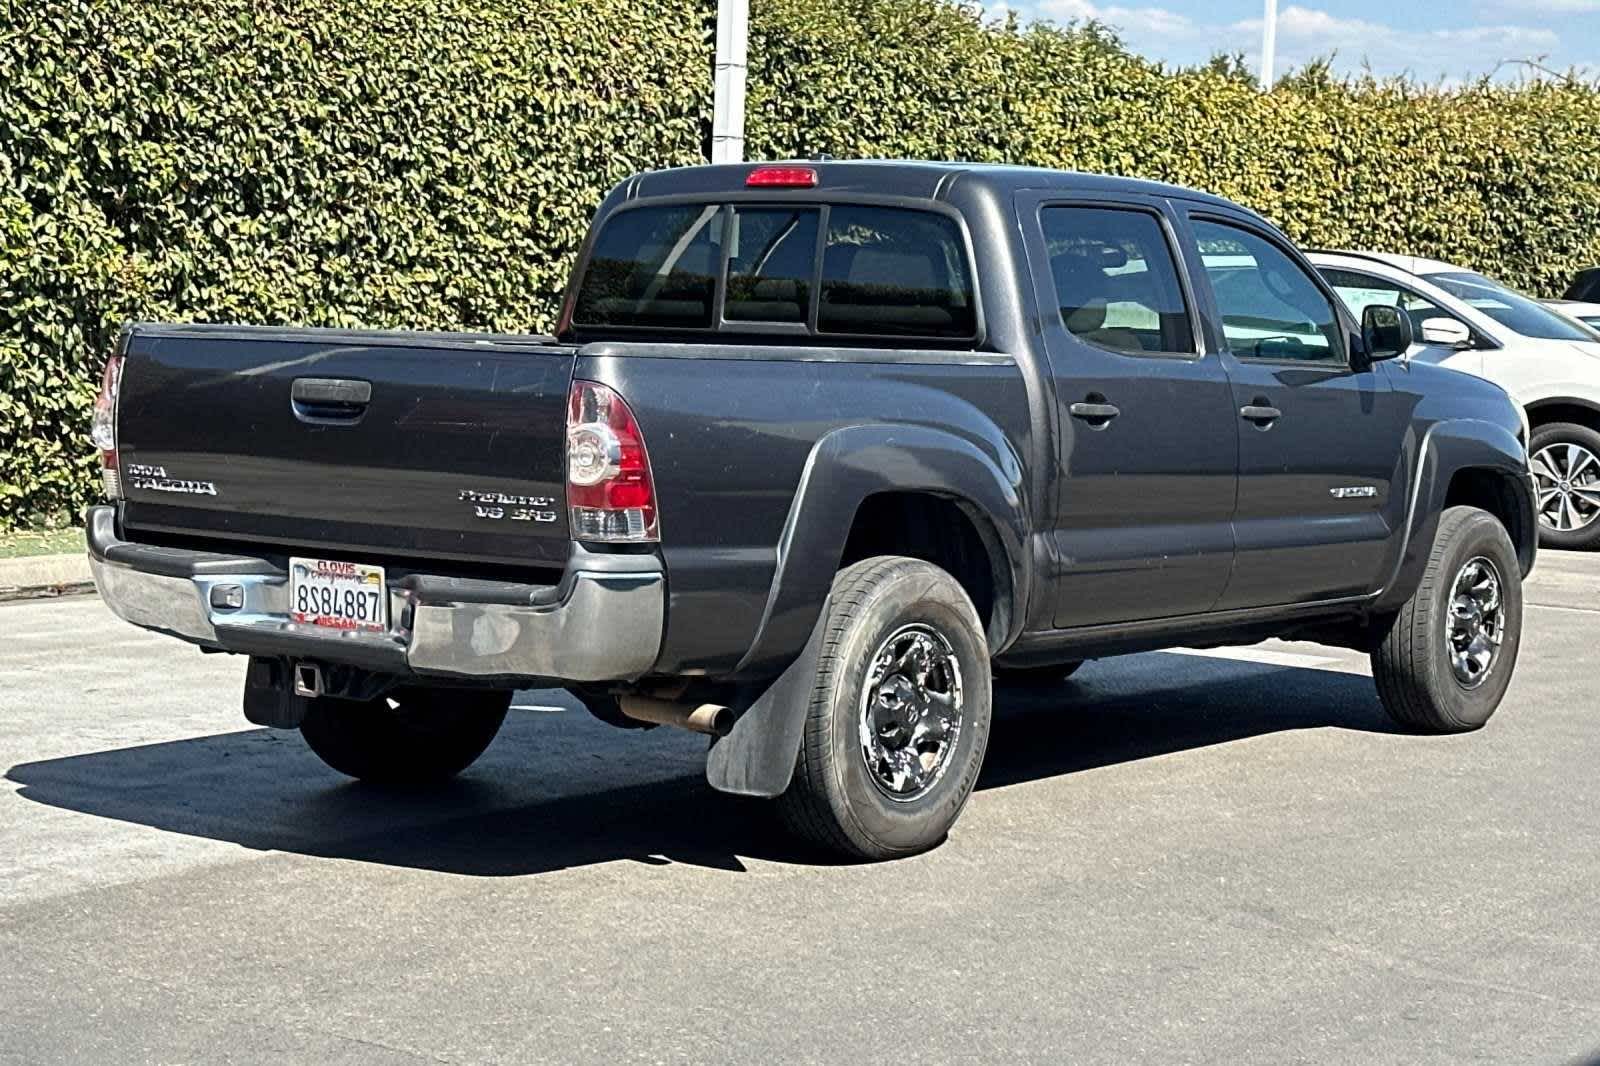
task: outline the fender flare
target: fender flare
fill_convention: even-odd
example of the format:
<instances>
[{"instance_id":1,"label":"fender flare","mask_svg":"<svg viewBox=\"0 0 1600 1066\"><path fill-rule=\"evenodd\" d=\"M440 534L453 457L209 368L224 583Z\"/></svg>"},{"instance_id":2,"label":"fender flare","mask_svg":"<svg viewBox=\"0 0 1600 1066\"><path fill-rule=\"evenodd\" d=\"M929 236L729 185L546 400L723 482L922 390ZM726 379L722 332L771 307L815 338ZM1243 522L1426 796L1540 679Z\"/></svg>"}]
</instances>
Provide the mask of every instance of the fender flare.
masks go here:
<instances>
[{"instance_id":1,"label":"fender flare","mask_svg":"<svg viewBox=\"0 0 1600 1066\"><path fill-rule=\"evenodd\" d=\"M1032 574L1027 563L1028 525L1022 499L1023 467L1008 447L995 458L971 440L932 427L870 424L837 429L818 441L807 460L778 547L778 565L757 635L737 672L751 674L782 671L739 716L728 736L714 740L707 761L707 780L721 791L772 797L787 789L799 748L820 651L819 634L829 591L860 503L880 492L924 492L952 499L970 515L984 540L997 576L1008 590L988 635L992 652L1004 647L1021 630Z\"/></svg>"},{"instance_id":2,"label":"fender flare","mask_svg":"<svg viewBox=\"0 0 1600 1066\"><path fill-rule=\"evenodd\" d=\"M1428 429L1418 450L1418 462L1406 517L1405 536L1390 578L1375 598L1373 609L1379 611L1396 610L1405 603L1422 579L1453 478L1464 470L1479 470L1499 476L1509 492L1513 493L1523 529L1510 529L1524 575L1531 570L1536 552L1538 530L1533 491L1524 448L1513 431L1497 424L1473 420L1455 420L1435 424Z\"/></svg>"},{"instance_id":3,"label":"fender flare","mask_svg":"<svg viewBox=\"0 0 1600 1066\"><path fill-rule=\"evenodd\" d=\"M1032 569L1024 565L1028 528L1021 499L1022 471L1020 462L1006 449L1002 465L970 440L933 427L867 424L836 429L819 440L808 456L778 544L776 569L757 634L734 673L745 675L774 672L801 649L820 615L859 506L869 497L884 492L922 492L949 498L965 509L985 541L998 579L1009 591L1010 616L999 635L1001 647L1014 636L1026 604ZM991 650L997 650L996 634L991 634Z\"/></svg>"}]
</instances>

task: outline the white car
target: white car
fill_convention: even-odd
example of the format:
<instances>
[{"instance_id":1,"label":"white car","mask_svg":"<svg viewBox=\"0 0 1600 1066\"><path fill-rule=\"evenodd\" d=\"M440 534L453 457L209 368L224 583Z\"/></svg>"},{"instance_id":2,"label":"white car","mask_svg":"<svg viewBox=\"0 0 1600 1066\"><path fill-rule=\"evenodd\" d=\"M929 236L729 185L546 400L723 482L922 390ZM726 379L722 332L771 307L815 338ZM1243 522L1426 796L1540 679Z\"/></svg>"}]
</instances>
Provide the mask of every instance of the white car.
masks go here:
<instances>
[{"instance_id":1,"label":"white car","mask_svg":"<svg viewBox=\"0 0 1600 1066\"><path fill-rule=\"evenodd\" d=\"M1530 425L1529 454L1538 487L1542 545L1553 548L1588 549L1600 547L1600 332L1475 272L1443 262L1393 254L1341 251L1312 253L1308 256L1359 319L1363 308L1375 302L1398 306L1412 318L1417 340L1408 357L1472 373L1497 383L1524 407Z\"/></svg>"}]
</instances>

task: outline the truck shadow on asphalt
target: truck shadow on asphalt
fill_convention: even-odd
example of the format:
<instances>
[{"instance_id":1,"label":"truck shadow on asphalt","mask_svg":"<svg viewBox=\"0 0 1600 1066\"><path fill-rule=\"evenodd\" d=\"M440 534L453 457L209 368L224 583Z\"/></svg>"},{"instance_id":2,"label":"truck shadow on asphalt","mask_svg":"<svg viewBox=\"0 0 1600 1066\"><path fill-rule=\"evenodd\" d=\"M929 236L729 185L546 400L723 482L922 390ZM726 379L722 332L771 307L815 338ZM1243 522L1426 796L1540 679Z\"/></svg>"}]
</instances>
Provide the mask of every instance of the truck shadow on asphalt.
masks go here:
<instances>
[{"instance_id":1,"label":"truck shadow on asphalt","mask_svg":"<svg viewBox=\"0 0 1600 1066\"><path fill-rule=\"evenodd\" d=\"M105 818L268 850L486 877L525 875L619 860L742 871L744 858L823 865L838 861L788 839L765 802L718 795L702 780L703 742L693 735L665 729L621 732L594 721L556 692L521 693L505 728L487 754L461 778L428 793L387 791L346 781L324 767L293 733L253 729L15 765L4 775L31 801ZM1058 687L996 689L996 720L979 790L1015 785L1287 730L1326 728L1392 733L1368 677L1331 671L1170 654L1155 654L1091 664Z\"/></svg>"}]
</instances>

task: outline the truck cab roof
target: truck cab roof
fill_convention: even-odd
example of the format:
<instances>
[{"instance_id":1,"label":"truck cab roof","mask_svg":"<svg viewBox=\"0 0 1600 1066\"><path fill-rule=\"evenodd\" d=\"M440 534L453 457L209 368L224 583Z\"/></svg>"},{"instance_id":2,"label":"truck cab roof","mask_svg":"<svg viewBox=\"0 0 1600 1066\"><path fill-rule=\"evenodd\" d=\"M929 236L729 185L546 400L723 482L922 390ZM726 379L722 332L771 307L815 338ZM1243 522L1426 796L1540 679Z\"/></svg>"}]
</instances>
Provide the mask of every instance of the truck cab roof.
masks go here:
<instances>
[{"instance_id":1,"label":"truck cab roof","mask_svg":"<svg viewBox=\"0 0 1600 1066\"><path fill-rule=\"evenodd\" d=\"M816 171L817 181L811 192L945 199L957 184L979 186L997 196L1021 190L1050 190L1175 198L1239 211L1239 205L1211 194L1161 182L1039 167L981 163L892 160L795 160L682 167L648 172L632 177L620 187L627 199L667 196L744 192L750 172L763 167L803 167Z\"/></svg>"}]
</instances>

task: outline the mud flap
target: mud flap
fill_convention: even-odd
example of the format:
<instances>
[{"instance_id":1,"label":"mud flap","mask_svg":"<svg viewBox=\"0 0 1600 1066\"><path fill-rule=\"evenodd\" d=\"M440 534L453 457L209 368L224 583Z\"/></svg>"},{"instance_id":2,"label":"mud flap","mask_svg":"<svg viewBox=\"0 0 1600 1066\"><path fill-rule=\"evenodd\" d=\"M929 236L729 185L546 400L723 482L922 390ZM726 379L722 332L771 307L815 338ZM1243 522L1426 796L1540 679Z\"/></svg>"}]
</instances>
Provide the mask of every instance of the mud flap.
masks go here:
<instances>
[{"instance_id":1,"label":"mud flap","mask_svg":"<svg viewBox=\"0 0 1600 1066\"><path fill-rule=\"evenodd\" d=\"M252 656L247 667L243 701L244 716L253 724L278 729L299 729L309 708L309 699L296 694L290 674L290 664L284 659Z\"/></svg>"},{"instance_id":2,"label":"mud flap","mask_svg":"<svg viewBox=\"0 0 1600 1066\"><path fill-rule=\"evenodd\" d=\"M720 792L771 798L784 793L793 775L815 687L819 659L828 612L826 604L800 656L738 718L729 734L713 741L707 757L706 778Z\"/></svg>"}]
</instances>

